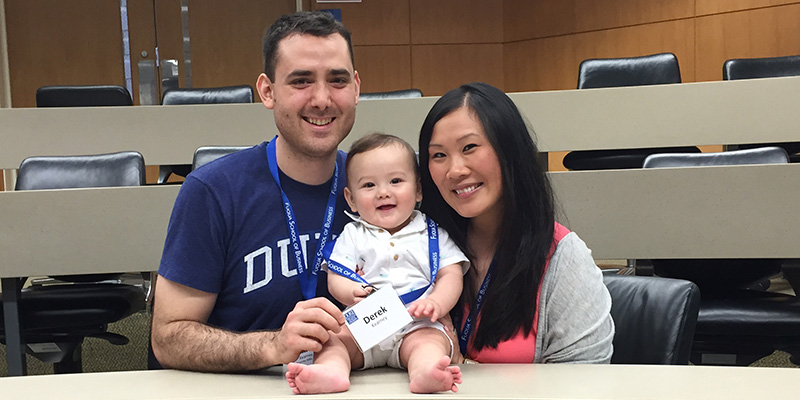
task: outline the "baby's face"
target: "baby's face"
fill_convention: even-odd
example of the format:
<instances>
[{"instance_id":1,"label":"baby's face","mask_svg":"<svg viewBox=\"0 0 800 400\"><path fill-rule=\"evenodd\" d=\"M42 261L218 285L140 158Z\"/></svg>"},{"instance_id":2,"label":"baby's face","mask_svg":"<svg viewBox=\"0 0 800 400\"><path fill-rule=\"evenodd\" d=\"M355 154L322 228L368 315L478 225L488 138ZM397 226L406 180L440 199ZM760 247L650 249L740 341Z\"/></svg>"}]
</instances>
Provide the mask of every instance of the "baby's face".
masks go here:
<instances>
[{"instance_id":1,"label":"baby's face","mask_svg":"<svg viewBox=\"0 0 800 400\"><path fill-rule=\"evenodd\" d=\"M383 228L393 234L399 230L407 224L416 205L422 199L421 188L414 170L414 165L407 151L400 145L390 144L390 145L374 149L355 155L350 161L348 176L348 184L345 190L345 196L350 207L354 212L358 212L365 221L373 225Z\"/></svg>"}]
</instances>

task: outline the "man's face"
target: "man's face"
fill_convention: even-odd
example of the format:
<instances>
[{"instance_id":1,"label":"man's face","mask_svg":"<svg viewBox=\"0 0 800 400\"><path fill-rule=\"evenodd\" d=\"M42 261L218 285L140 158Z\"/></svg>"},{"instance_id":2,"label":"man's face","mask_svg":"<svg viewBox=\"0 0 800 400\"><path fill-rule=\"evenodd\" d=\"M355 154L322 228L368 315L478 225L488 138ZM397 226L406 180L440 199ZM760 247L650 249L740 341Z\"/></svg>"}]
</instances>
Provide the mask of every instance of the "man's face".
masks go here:
<instances>
[{"instance_id":1,"label":"man's face","mask_svg":"<svg viewBox=\"0 0 800 400\"><path fill-rule=\"evenodd\" d=\"M356 106L360 88L360 80L352 64L345 39L340 34L333 34L326 37L318 37L310 35L292 34L279 42L275 70L275 81L271 82L265 74L260 75L257 84L264 105L273 111L278 130L289 150L299 156L316 158L330 156L350 131L354 123Z\"/></svg>"}]
</instances>

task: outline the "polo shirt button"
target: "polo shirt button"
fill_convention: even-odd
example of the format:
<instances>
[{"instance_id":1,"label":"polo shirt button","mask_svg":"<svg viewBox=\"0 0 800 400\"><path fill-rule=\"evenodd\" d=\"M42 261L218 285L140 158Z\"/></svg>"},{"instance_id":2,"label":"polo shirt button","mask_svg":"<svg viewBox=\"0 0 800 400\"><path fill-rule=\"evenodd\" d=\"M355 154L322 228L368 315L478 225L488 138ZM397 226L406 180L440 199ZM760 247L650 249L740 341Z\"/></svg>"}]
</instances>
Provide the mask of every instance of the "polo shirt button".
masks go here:
<instances>
[{"instance_id":1,"label":"polo shirt button","mask_svg":"<svg viewBox=\"0 0 800 400\"><path fill-rule=\"evenodd\" d=\"M398 255L394 255L394 260L397 261L399 257Z\"/></svg>"},{"instance_id":2,"label":"polo shirt button","mask_svg":"<svg viewBox=\"0 0 800 400\"><path fill-rule=\"evenodd\" d=\"M392 242L390 242L390 246L394 247L396 245Z\"/></svg>"},{"instance_id":3,"label":"polo shirt button","mask_svg":"<svg viewBox=\"0 0 800 400\"><path fill-rule=\"evenodd\" d=\"M379 233L383 233L385 231L383 229L379 229L378 231Z\"/></svg>"}]
</instances>

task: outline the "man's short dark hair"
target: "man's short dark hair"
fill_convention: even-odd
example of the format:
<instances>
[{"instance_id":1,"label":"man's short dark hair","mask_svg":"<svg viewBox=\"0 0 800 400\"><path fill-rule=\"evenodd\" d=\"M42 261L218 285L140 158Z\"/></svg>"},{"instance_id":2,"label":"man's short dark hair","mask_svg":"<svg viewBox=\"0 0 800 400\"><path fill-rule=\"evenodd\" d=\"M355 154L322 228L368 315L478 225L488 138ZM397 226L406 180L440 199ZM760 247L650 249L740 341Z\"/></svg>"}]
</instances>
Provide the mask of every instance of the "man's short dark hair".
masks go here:
<instances>
[{"instance_id":1,"label":"man's short dark hair","mask_svg":"<svg viewBox=\"0 0 800 400\"><path fill-rule=\"evenodd\" d=\"M306 34L318 37L326 37L333 34L339 34L346 40L351 61L354 65L353 51L350 32L342 23L338 21L328 12L314 11L303 11L282 16L271 25L264 34L262 45L263 49L264 72L271 81L275 82L275 70L277 63L278 48L280 41L292 34Z\"/></svg>"}]
</instances>

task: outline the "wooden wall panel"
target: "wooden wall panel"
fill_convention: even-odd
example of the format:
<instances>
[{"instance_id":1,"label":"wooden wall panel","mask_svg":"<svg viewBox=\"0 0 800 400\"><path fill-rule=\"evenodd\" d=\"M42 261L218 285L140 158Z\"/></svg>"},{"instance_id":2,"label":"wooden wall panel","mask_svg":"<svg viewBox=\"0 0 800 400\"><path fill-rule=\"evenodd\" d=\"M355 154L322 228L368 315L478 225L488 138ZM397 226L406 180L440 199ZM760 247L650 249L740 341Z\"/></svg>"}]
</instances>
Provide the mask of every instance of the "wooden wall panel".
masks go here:
<instances>
[{"instance_id":1,"label":"wooden wall panel","mask_svg":"<svg viewBox=\"0 0 800 400\"><path fill-rule=\"evenodd\" d=\"M477 43L503 43L503 1L471 0L410 0L410 14L411 40L413 44L454 44Z\"/></svg>"},{"instance_id":2,"label":"wooden wall panel","mask_svg":"<svg viewBox=\"0 0 800 400\"><path fill-rule=\"evenodd\" d=\"M6 21L4 0L0 0L0 108L7 108L11 107L10 86L8 72L8 59L6 33Z\"/></svg>"},{"instance_id":3,"label":"wooden wall panel","mask_svg":"<svg viewBox=\"0 0 800 400\"><path fill-rule=\"evenodd\" d=\"M509 42L531 39L571 32L577 32L577 22L578 18L574 0L566 0L554 1L504 0L504 41Z\"/></svg>"},{"instance_id":4,"label":"wooden wall panel","mask_svg":"<svg viewBox=\"0 0 800 400\"><path fill-rule=\"evenodd\" d=\"M663 52L674 52L679 59L683 82L693 82L695 77L694 42L694 22L690 19L673 21L548 38L506 44L504 54L506 90L512 92L521 91L573 89L577 87L578 66L583 59L593 58L631 57Z\"/></svg>"},{"instance_id":5,"label":"wooden wall panel","mask_svg":"<svg viewBox=\"0 0 800 400\"><path fill-rule=\"evenodd\" d=\"M596 30L638 25L692 17L694 12L694 0L655 1L649 0L552 0L542 1L506 0L504 14L505 41L513 41L592 31Z\"/></svg>"},{"instance_id":6,"label":"wooden wall panel","mask_svg":"<svg viewBox=\"0 0 800 400\"><path fill-rule=\"evenodd\" d=\"M407 46L354 46L355 62L362 83L361 92L374 92L407 89L412 87L411 70L411 47Z\"/></svg>"},{"instance_id":7,"label":"wooden wall panel","mask_svg":"<svg viewBox=\"0 0 800 400\"><path fill-rule=\"evenodd\" d=\"M218 2L189 2L189 31L191 40L192 80L192 87L204 87L247 84L254 88L257 77L263 71L262 54L262 37L267 27L283 14L294 12L296 5L294 0L265 1L261 0L227 0L222 7Z\"/></svg>"},{"instance_id":8,"label":"wooden wall panel","mask_svg":"<svg viewBox=\"0 0 800 400\"><path fill-rule=\"evenodd\" d=\"M462 84L474 81L483 81L504 90L503 61L503 44L471 44L467 45L418 45L412 47L412 86L419 89L427 96L435 96L440 95Z\"/></svg>"},{"instance_id":9,"label":"wooden wall panel","mask_svg":"<svg viewBox=\"0 0 800 400\"><path fill-rule=\"evenodd\" d=\"M714 0L696 0L696 15L700 16L704 15L713 14L750 9L788 4L797 3L799 2L796 0L728 0L724 1Z\"/></svg>"},{"instance_id":10,"label":"wooden wall panel","mask_svg":"<svg viewBox=\"0 0 800 400\"><path fill-rule=\"evenodd\" d=\"M115 84L124 86L124 67L119 2L102 0L78 0L66 2L43 0L5 0L10 82L13 107L35 107L35 91L41 86L52 85Z\"/></svg>"},{"instance_id":11,"label":"wooden wall panel","mask_svg":"<svg viewBox=\"0 0 800 400\"><path fill-rule=\"evenodd\" d=\"M342 21L352 33L352 40L354 45L377 45L406 44L410 43L409 14L409 0L369 0L358 3L312 3L312 10L335 8L341 9L342 15Z\"/></svg>"},{"instance_id":12,"label":"wooden wall panel","mask_svg":"<svg viewBox=\"0 0 800 400\"><path fill-rule=\"evenodd\" d=\"M722 66L725 60L735 58L771 57L800 54L800 28L798 24L800 20L800 3L789 5L701 17L697 19L697 81L722 80Z\"/></svg>"}]
</instances>

